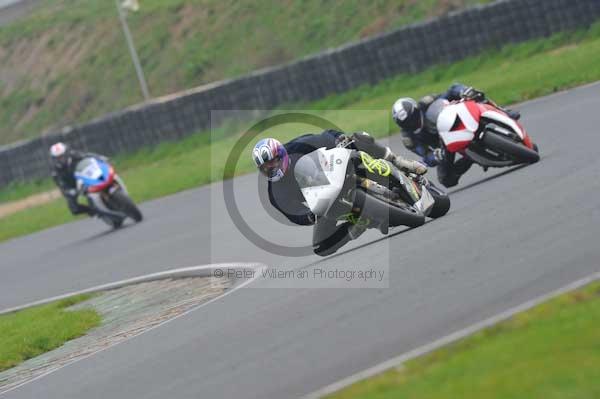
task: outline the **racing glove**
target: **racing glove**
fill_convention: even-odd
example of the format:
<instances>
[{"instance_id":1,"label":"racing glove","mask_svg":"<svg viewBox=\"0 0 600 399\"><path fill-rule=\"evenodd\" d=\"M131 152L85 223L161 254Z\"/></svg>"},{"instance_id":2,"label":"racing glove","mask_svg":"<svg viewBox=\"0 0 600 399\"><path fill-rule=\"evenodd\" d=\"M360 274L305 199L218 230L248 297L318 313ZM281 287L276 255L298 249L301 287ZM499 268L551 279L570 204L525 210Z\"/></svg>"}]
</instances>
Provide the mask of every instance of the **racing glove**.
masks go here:
<instances>
[{"instance_id":1,"label":"racing glove","mask_svg":"<svg viewBox=\"0 0 600 399\"><path fill-rule=\"evenodd\" d=\"M436 156L435 151L431 151L424 155L422 159L425 164L430 167L433 167L438 165L439 164L439 160Z\"/></svg>"},{"instance_id":2,"label":"racing glove","mask_svg":"<svg viewBox=\"0 0 600 399\"><path fill-rule=\"evenodd\" d=\"M481 102L486 100L485 93L484 93L475 89L472 87L467 87L462 91L461 96L462 98L467 99L473 100L477 102Z\"/></svg>"}]
</instances>

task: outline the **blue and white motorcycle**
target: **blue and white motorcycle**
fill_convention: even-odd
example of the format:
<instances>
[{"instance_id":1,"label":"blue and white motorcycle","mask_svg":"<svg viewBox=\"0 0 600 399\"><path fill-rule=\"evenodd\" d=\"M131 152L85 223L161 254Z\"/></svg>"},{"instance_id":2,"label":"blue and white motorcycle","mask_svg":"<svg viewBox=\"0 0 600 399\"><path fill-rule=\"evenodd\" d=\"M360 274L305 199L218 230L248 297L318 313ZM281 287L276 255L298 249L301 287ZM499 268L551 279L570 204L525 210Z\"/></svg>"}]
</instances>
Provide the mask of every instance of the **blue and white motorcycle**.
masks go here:
<instances>
[{"instance_id":1,"label":"blue and white motorcycle","mask_svg":"<svg viewBox=\"0 0 600 399\"><path fill-rule=\"evenodd\" d=\"M74 175L77 183L78 191L86 197L89 204L97 213L98 217L110 226L114 228L121 227L126 218L130 218L136 222L142 221L143 215L128 194L127 189L123 181L116 173L114 169L109 163L102 159L94 157L88 157L83 159L77 164Z\"/></svg>"}]
</instances>

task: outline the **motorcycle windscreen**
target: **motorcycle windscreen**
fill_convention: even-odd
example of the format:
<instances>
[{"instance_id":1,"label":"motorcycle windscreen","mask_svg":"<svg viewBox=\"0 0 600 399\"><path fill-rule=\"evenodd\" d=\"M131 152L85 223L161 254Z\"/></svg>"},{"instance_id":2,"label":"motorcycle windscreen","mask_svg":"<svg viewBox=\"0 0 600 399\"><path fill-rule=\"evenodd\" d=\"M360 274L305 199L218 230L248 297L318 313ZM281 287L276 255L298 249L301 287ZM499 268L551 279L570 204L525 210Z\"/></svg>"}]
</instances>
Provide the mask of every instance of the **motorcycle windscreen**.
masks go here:
<instances>
[{"instance_id":1,"label":"motorcycle windscreen","mask_svg":"<svg viewBox=\"0 0 600 399\"><path fill-rule=\"evenodd\" d=\"M330 184L329 180L324 172L319 159L319 155L318 150L301 157L297 162L294 169L294 175L301 189L311 187L316 187Z\"/></svg>"},{"instance_id":2,"label":"motorcycle windscreen","mask_svg":"<svg viewBox=\"0 0 600 399\"><path fill-rule=\"evenodd\" d=\"M109 167L105 162L100 162L94 158L85 158L77 164L74 175L77 180L81 182L81 184L87 187L90 187L104 183L106 177L109 173Z\"/></svg>"},{"instance_id":3,"label":"motorcycle windscreen","mask_svg":"<svg viewBox=\"0 0 600 399\"><path fill-rule=\"evenodd\" d=\"M309 208L315 215L320 216L325 215L338 196L345 180L345 173L349 157L349 153L347 150L339 149L326 150L323 148L314 151L301 157L296 163L294 170L294 175Z\"/></svg>"}]
</instances>

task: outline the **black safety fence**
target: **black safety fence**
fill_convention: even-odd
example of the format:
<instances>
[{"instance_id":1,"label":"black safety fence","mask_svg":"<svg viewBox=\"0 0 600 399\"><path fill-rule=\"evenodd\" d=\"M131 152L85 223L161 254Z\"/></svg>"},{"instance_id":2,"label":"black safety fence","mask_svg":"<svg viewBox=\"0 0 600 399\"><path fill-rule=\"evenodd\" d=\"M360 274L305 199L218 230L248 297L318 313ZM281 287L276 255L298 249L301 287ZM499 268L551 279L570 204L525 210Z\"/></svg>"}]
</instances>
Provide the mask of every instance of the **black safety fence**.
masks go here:
<instances>
[{"instance_id":1,"label":"black safety fence","mask_svg":"<svg viewBox=\"0 0 600 399\"><path fill-rule=\"evenodd\" d=\"M0 187L14 181L45 177L49 172L48 147L56 141L64 141L77 148L109 155L130 152L168 140L176 140L198 131L211 128L210 110L270 109L289 103L310 101L346 91L364 84L373 84L398 74L419 72L435 64L453 62L488 49L588 26L600 18L600 0L501 0L484 6L478 6L425 22L416 24L368 39L310 56L289 64L260 70L245 76L194 89L109 114L85 124L65 128L61 131L28 141L0 147Z\"/></svg>"}]
</instances>

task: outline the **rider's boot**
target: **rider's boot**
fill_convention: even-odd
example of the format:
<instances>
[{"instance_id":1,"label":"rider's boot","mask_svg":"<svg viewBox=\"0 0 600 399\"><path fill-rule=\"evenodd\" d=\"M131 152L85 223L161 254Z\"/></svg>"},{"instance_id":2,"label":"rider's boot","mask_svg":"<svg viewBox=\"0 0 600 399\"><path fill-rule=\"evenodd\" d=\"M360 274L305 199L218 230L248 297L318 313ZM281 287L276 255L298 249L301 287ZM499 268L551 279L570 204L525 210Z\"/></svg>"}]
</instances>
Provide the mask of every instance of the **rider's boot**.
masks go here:
<instances>
[{"instance_id":1,"label":"rider's boot","mask_svg":"<svg viewBox=\"0 0 600 399\"><path fill-rule=\"evenodd\" d=\"M381 223L378 227L378 228L382 234L387 235L389 232L389 225L386 223Z\"/></svg>"},{"instance_id":2,"label":"rider's boot","mask_svg":"<svg viewBox=\"0 0 600 399\"><path fill-rule=\"evenodd\" d=\"M93 208L89 207L86 207L88 208L84 211L91 217L95 217L99 215L98 214Z\"/></svg>"},{"instance_id":3,"label":"rider's boot","mask_svg":"<svg viewBox=\"0 0 600 399\"><path fill-rule=\"evenodd\" d=\"M420 175L424 175L427 171L427 166L420 162L415 160L411 160L407 159L395 154L388 148L388 152L384 159L388 160L398 168L403 171Z\"/></svg>"},{"instance_id":4,"label":"rider's boot","mask_svg":"<svg viewBox=\"0 0 600 399\"><path fill-rule=\"evenodd\" d=\"M96 215L96 211L91 207L83 204L80 204L75 201L75 202L69 204L69 206L73 215L77 215L86 214L91 217Z\"/></svg>"}]
</instances>

